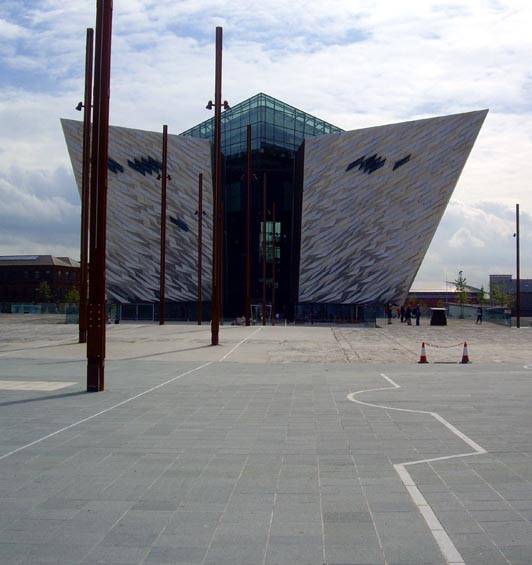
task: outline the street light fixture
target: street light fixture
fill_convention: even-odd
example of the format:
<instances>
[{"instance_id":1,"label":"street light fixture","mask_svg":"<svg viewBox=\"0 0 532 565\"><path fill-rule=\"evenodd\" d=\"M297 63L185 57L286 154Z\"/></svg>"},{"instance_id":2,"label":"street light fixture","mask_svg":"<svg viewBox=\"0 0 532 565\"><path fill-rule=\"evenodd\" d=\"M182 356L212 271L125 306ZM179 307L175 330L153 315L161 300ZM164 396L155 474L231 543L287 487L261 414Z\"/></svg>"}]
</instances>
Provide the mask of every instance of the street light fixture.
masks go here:
<instances>
[{"instance_id":1,"label":"street light fixture","mask_svg":"<svg viewBox=\"0 0 532 565\"><path fill-rule=\"evenodd\" d=\"M207 104L206 107L206 109L211 110L215 107L215 104L214 104L211 99ZM222 106L224 110L226 110L230 109L230 106L227 101L224 101Z\"/></svg>"}]
</instances>

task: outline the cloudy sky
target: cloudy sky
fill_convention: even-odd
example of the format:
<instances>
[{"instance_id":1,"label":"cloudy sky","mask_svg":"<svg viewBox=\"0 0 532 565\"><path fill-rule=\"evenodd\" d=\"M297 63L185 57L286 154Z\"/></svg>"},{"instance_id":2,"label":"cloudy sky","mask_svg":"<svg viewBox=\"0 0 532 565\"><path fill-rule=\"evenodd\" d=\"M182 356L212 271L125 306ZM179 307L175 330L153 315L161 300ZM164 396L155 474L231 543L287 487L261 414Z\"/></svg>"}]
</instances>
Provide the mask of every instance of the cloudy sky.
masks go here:
<instances>
[{"instance_id":1,"label":"cloudy sky","mask_svg":"<svg viewBox=\"0 0 532 565\"><path fill-rule=\"evenodd\" d=\"M528 0L370 0L157 0L114 0L110 124L159 131L168 123L170 133L179 133L211 116L204 104L213 97L215 26L224 27L223 96L233 105L261 91L347 130L487 108L488 116L414 284L415 289L443 288L462 270L469 284L488 286L489 274L515 274L515 204L521 204L521 276L532 278L532 33L532 3ZM0 11L0 255L38 253L79 258L79 201L59 118L82 119L74 107L83 97L86 28L95 26L96 0L1 0Z\"/></svg>"}]
</instances>

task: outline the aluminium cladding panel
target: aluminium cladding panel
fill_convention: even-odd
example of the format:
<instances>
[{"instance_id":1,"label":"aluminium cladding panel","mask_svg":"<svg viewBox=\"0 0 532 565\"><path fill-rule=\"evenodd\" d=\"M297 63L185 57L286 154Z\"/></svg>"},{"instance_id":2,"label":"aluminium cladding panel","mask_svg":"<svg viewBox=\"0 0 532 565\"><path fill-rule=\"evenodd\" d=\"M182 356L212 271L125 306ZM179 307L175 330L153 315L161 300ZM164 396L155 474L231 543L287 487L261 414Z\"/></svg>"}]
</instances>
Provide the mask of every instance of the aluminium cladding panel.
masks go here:
<instances>
[{"instance_id":1,"label":"aluminium cladding panel","mask_svg":"<svg viewBox=\"0 0 532 565\"><path fill-rule=\"evenodd\" d=\"M299 271L299 302L322 303L351 303L355 304L401 302L409 290L440 221L487 113L486 110L375 127L306 139L305 143L301 243Z\"/></svg>"},{"instance_id":2,"label":"aluminium cladding panel","mask_svg":"<svg viewBox=\"0 0 532 565\"><path fill-rule=\"evenodd\" d=\"M123 302L153 302L159 300L161 181L156 178L162 171L162 133L110 126L109 135L108 200L106 282L108 299ZM212 212L213 208L210 143L206 140L168 134L168 163L167 172L171 177L167 184L166 273L166 288L165 297L167 301L197 301L198 229L198 174L203 173L203 192L202 291L205 301L211 298ZM70 120L61 120L78 188L81 191L82 122Z\"/></svg>"}]
</instances>

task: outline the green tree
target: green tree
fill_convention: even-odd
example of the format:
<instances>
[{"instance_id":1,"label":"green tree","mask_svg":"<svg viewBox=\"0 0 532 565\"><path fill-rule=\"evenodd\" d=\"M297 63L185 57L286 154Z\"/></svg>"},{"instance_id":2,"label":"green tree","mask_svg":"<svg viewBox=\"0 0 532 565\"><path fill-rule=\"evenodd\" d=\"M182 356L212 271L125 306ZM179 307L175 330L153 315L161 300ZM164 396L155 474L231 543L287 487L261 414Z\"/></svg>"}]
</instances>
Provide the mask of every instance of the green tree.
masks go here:
<instances>
[{"instance_id":1,"label":"green tree","mask_svg":"<svg viewBox=\"0 0 532 565\"><path fill-rule=\"evenodd\" d=\"M65 297L65 302L68 303L79 303L80 297L79 291L76 287L72 287L67 293Z\"/></svg>"},{"instance_id":2,"label":"green tree","mask_svg":"<svg viewBox=\"0 0 532 565\"><path fill-rule=\"evenodd\" d=\"M501 283L494 283L491 287L491 301L493 305L498 306L511 306L514 301L514 297L511 293L507 292L505 285Z\"/></svg>"},{"instance_id":3,"label":"green tree","mask_svg":"<svg viewBox=\"0 0 532 565\"><path fill-rule=\"evenodd\" d=\"M463 306L469 301L469 293L467 289L467 279L463 275L463 271L459 271L457 280L456 278L453 284L454 284L456 288L456 296L461 308L460 318L464 318Z\"/></svg>"},{"instance_id":4,"label":"green tree","mask_svg":"<svg viewBox=\"0 0 532 565\"><path fill-rule=\"evenodd\" d=\"M478 300L479 304L484 305L488 305L489 303L489 298L487 293L483 285L482 285L477 295Z\"/></svg>"},{"instance_id":5,"label":"green tree","mask_svg":"<svg viewBox=\"0 0 532 565\"><path fill-rule=\"evenodd\" d=\"M52 296L52 292L48 282L44 281L39 284L38 291L38 297L39 301L44 302L51 302Z\"/></svg>"}]
</instances>

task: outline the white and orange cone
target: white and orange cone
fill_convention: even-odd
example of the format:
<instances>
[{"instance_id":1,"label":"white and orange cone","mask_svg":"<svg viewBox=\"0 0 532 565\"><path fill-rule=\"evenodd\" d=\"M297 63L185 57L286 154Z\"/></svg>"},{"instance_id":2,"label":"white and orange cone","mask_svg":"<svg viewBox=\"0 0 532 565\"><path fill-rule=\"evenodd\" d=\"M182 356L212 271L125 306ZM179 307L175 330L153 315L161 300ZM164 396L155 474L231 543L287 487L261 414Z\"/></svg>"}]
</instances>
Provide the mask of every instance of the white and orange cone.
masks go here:
<instances>
[{"instance_id":1,"label":"white and orange cone","mask_svg":"<svg viewBox=\"0 0 532 565\"><path fill-rule=\"evenodd\" d=\"M467 344L468 343L464 342L464 346L462 359L461 362L462 364L466 364L470 363L468 352Z\"/></svg>"},{"instance_id":2,"label":"white and orange cone","mask_svg":"<svg viewBox=\"0 0 532 565\"><path fill-rule=\"evenodd\" d=\"M425 349L425 342L423 342L422 345L421 350L420 359L418 363L423 364L428 362Z\"/></svg>"}]
</instances>

